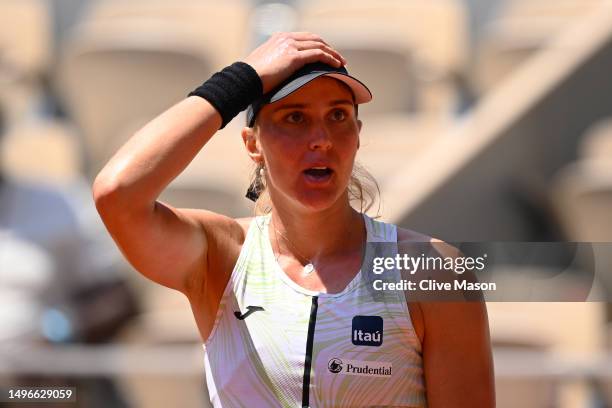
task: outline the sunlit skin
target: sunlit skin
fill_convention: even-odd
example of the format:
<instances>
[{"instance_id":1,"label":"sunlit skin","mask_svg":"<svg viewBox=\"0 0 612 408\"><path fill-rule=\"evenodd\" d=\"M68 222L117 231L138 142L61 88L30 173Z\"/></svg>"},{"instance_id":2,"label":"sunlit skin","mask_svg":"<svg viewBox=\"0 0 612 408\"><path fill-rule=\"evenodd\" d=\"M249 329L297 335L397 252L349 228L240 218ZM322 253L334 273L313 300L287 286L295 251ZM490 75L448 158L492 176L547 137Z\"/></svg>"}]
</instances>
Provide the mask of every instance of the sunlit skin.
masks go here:
<instances>
[{"instance_id":1,"label":"sunlit skin","mask_svg":"<svg viewBox=\"0 0 612 408\"><path fill-rule=\"evenodd\" d=\"M312 81L290 95L272 104L264 106L258 116L254 128L243 133L248 151L255 162L265 162L267 187L276 208L280 205L290 211L303 215L324 211L344 211L349 206L347 193L347 189L359 143L359 134L362 124L356 117L352 92L339 81L329 77L321 77ZM328 181L312 181L305 175L304 170L314 166L330 167L333 171Z\"/></svg>"}]
</instances>

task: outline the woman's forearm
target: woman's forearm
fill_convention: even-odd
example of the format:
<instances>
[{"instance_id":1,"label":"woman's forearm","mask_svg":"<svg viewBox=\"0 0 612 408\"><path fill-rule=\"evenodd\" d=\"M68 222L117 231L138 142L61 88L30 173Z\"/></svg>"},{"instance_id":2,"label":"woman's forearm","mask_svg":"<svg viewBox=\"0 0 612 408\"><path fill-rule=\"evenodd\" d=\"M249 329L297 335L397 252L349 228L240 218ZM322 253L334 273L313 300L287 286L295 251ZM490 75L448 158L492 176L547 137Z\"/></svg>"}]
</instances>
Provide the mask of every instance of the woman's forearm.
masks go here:
<instances>
[{"instance_id":1,"label":"woman's forearm","mask_svg":"<svg viewBox=\"0 0 612 408\"><path fill-rule=\"evenodd\" d=\"M221 126L221 117L209 102L197 96L190 96L170 108L152 120L134 134L124 146L114 155L97 176L94 185L94 196L98 204L120 204L124 211L129 209L119 203L129 203L130 209L145 206L153 207L154 202L167 185L182 172ZM112 196L112 200L104 199Z\"/></svg>"},{"instance_id":2,"label":"woman's forearm","mask_svg":"<svg viewBox=\"0 0 612 408\"><path fill-rule=\"evenodd\" d=\"M220 127L260 94L269 90L281 82L297 69L307 63L322 62L339 67L346 61L317 35L309 33L295 33L277 33L250 54L243 63L236 63L214 76L196 91L196 96L190 96L151 121L133 136L108 163L99 174L94 184L94 195L98 209L123 203L129 204L130 210L142 205L153 206L157 197L170 182L184 170L198 152ZM221 114L214 107L220 108ZM248 96L252 100L244 100Z\"/></svg>"}]
</instances>

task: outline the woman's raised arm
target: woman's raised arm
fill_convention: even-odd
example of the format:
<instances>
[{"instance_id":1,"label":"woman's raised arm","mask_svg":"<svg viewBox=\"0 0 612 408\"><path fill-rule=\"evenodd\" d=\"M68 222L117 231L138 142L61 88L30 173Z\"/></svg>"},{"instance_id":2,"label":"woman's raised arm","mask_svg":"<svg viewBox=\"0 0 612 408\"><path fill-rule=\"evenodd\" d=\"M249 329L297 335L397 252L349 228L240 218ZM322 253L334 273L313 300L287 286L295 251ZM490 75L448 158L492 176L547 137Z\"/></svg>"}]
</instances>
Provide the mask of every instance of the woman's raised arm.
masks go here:
<instances>
[{"instance_id":1,"label":"woman's raised arm","mask_svg":"<svg viewBox=\"0 0 612 408\"><path fill-rule=\"evenodd\" d=\"M97 208L108 230L128 261L142 274L160 284L182 291L187 289L189 278L206 270L207 241L204 229L206 219L211 217L213 213L201 214L187 210L173 208L156 200L165 187L184 170L199 151L221 126L221 117L208 101L193 95L175 105L143 127L118 151L97 176L92 189Z\"/></svg>"},{"instance_id":2,"label":"woman's raised arm","mask_svg":"<svg viewBox=\"0 0 612 408\"><path fill-rule=\"evenodd\" d=\"M238 95L245 95L243 87L254 85L231 81L214 84L222 89L227 84L226 92L212 92L214 98L209 98L210 92L188 97L154 119L135 134L112 158L97 176L92 189L97 208L108 230L130 263L145 276L163 285L185 292L196 277L201 284L207 272L209 246L222 250L218 245L209 245L211 239L221 236L240 239L240 229L236 222L225 216L206 211L177 209L156 200L170 182L182 172L196 155L233 112L227 112L228 106L235 110ZM345 62L341 56L316 35L308 33L280 33L274 35L244 60L257 74L261 90L267 92L304 64L319 61L338 66ZM252 100L244 101L244 107Z\"/></svg>"}]
</instances>

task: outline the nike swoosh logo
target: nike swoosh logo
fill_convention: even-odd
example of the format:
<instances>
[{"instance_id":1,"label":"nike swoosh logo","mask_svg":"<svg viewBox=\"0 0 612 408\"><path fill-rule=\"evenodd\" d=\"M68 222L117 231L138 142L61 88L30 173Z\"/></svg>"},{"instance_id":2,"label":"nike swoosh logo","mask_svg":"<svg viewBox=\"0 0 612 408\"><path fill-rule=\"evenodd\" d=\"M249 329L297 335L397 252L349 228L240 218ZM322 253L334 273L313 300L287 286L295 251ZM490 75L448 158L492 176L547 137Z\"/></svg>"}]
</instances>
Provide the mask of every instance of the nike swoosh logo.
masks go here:
<instances>
[{"instance_id":1,"label":"nike swoosh logo","mask_svg":"<svg viewBox=\"0 0 612 408\"><path fill-rule=\"evenodd\" d=\"M251 314L257 311L264 311L264 308L260 306L247 306L247 312L243 314L240 313L242 312L236 311L234 313L235 317L239 320L243 320Z\"/></svg>"}]
</instances>

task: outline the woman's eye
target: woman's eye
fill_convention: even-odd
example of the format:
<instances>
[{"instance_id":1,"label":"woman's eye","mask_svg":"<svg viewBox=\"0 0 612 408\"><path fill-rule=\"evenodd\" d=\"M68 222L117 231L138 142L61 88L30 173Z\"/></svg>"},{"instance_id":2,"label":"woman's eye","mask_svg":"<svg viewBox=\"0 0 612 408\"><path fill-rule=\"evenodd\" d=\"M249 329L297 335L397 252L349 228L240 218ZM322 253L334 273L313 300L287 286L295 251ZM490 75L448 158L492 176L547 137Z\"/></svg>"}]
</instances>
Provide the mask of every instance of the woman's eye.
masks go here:
<instances>
[{"instance_id":1,"label":"woman's eye","mask_svg":"<svg viewBox=\"0 0 612 408\"><path fill-rule=\"evenodd\" d=\"M346 117L347 116L345 111L341 109L337 109L333 111L331 115L332 120L337 121L341 121L345 119Z\"/></svg>"},{"instance_id":2,"label":"woman's eye","mask_svg":"<svg viewBox=\"0 0 612 408\"><path fill-rule=\"evenodd\" d=\"M288 115L287 114L286 120L290 123L301 123L304 119L304 117L302 113L300 112L293 112Z\"/></svg>"}]
</instances>

